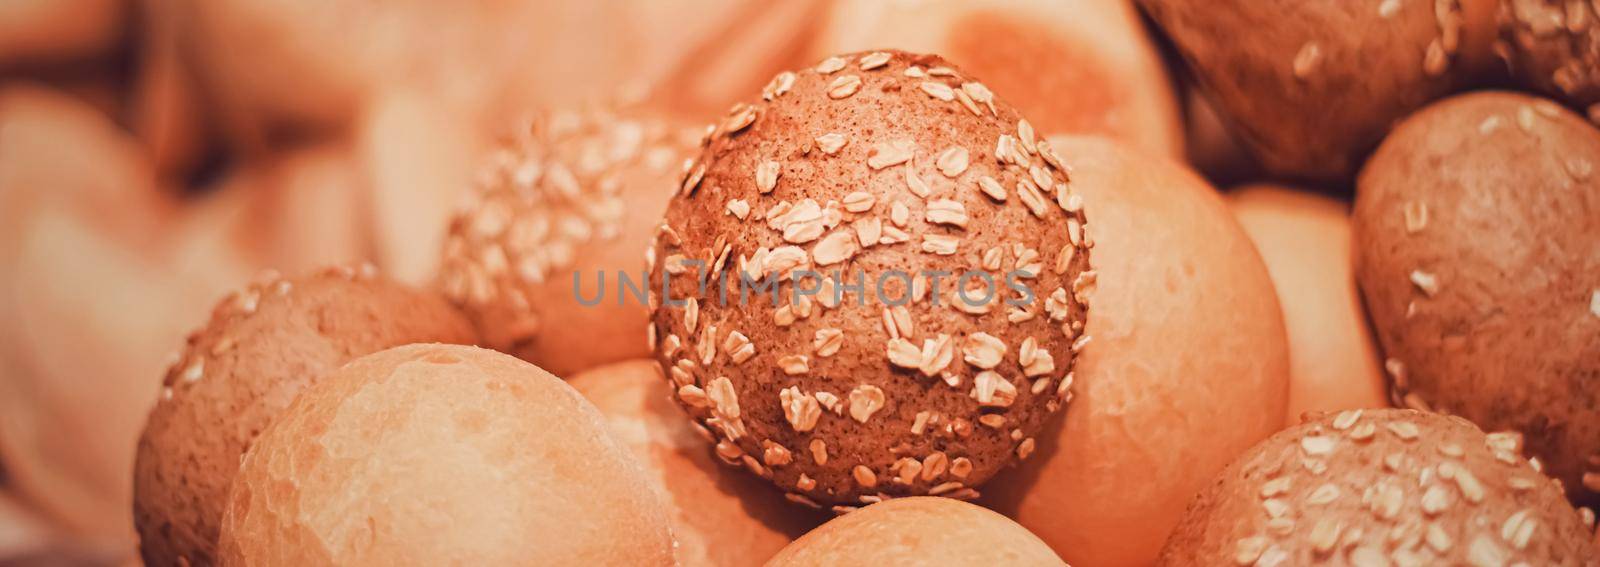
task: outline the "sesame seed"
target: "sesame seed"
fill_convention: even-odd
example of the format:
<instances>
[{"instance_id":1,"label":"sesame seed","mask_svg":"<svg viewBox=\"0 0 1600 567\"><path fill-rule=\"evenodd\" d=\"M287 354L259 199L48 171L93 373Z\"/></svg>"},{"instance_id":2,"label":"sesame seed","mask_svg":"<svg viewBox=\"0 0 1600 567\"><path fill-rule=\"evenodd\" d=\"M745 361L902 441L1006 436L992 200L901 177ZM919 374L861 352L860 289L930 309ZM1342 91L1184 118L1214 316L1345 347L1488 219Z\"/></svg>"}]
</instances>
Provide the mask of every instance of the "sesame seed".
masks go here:
<instances>
[{"instance_id":1,"label":"sesame seed","mask_svg":"<svg viewBox=\"0 0 1600 567\"><path fill-rule=\"evenodd\" d=\"M1328 436L1316 435L1306 437L1301 439L1300 444L1304 452L1309 455L1325 455L1332 452L1337 443L1337 438Z\"/></svg>"},{"instance_id":2,"label":"sesame seed","mask_svg":"<svg viewBox=\"0 0 1600 567\"><path fill-rule=\"evenodd\" d=\"M1036 445L1035 439L1030 437L1023 440L1017 447L1016 453L1019 460L1025 460L1029 458L1035 449Z\"/></svg>"},{"instance_id":3,"label":"sesame seed","mask_svg":"<svg viewBox=\"0 0 1600 567\"><path fill-rule=\"evenodd\" d=\"M1424 64L1424 70L1427 75L1431 77L1436 77L1440 76L1447 70L1449 63L1449 56L1446 52L1443 43L1437 38L1430 42L1425 51Z\"/></svg>"},{"instance_id":4,"label":"sesame seed","mask_svg":"<svg viewBox=\"0 0 1600 567\"><path fill-rule=\"evenodd\" d=\"M1420 431L1416 424L1407 421L1389 423L1387 429L1396 436L1405 441L1410 441L1418 438Z\"/></svg>"},{"instance_id":5,"label":"sesame seed","mask_svg":"<svg viewBox=\"0 0 1600 567\"><path fill-rule=\"evenodd\" d=\"M847 65L847 61L840 57L830 57L821 62L815 69L818 73L825 75L833 73L842 69Z\"/></svg>"},{"instance_id":6,"label":"sesame seed","mask_svg":"<svg viewBox=\"0 0 1600 567\"><path fill-rule=\"evenodd\" d=\"M789 91L795 82L796 76L793 72L788 71L784 71L775 76L766 86L763 90L763 98L769 102L781 96Z\"/></svg>"},{"instance_id":7,"label":"sesame seed","mask_svg":"<svg viewBox=\"0 0 1600 567\"><path fill-rule=\"evenodd\" d=\"M848 143L848 139L844 135L837 133L827 133L816 138L815 140L820 150L829 155L835 155Z\"/></svg>"},{"instance_id":8,"label":"sesame seed","mask_svg":"<svg viewBox=\"0 0 1600 567\"><path fill-rule=\"evenodd\" d=\"M887 52L875 52L864 56L859 59L859 65L861 70L872 70L887 65L892 58L891 54Z\"/></svg>"},{"instance_id":9,"label":"sesame seed","mask_svg":"<svg viewBox=\"0 0 1600 567\"><path fill-rule=\"evenodd\" d=\"M884 392L876 386L864 384L856 386L849 394L849 412L851 417L861 423L865 423L878 411L884 407L886 399Z\"/></svg>"},{"instance_id":10,"label":"sesame seed","mask_svg":"<svg viewBox=\"0 0 1600 567\"><path fill-rule=\"evenodd\" d=\"M1600 317L1600 289L1596 289L1591 294L1589 307L1591 314L1597 317Z\"/></svg>"},{"instance_id":11,"label":"sesame seed","mask_svg":"<svg viewBox=\"0 0 1600 567\"><path fill-rule=\"evenodd\" d=\"M855 75L845 75L837 78L827 87L827 95L832 99L838 100L849 97L857 92L862 85L862 81L860 77Z\"/></svg>"},{"instance_id":12,"label":"sesame seed","mask_svg":"<svg viewBox=\"0 0 1600 567\"><path fill-rule=\"evenodd\" d=\"M191 383L196 382L203 378L205 358L196 356L182 372L181 377L183 381Z\"/></svg>"},{"instance_id":13,"label":"sesame seed","mask_svg":"<svg viewBox=\"0 0 1600 567\"><path fill-rule=\"evenodd\" d=\"M972 462L967 457L959 457L951 461L950 469L949 471L951 475L959 479L965 479L972 472L973 466Z\"/></svg>"},{"instance_id":14,"label":"sesame seed","mask_svg":"<svg viewBox=\"0 0 1600 567\"><path fill-rule=\"evenodd\" d=\"M1292 63L1292 72L1297 79L1305 80L1316 71L1321 62L1322 54L1320 47L1316 42L1306 42L1297 52Z\"/></svg>"},{"instance_id":15,"label":"sesame seed","mask_svg":"<svg viewBox=\"0 0 1600 567\"><path fill-rule=\"evenodd\" d=\"M969 153L964 147L950 147L940 154L936 161L936 167L947 177L955 178L965 171L969 164Z\"/></svg>"},{"instance_id":16,"label":"sesame seed","mask_svg":"<svg viewBox=\"0 0 1600 567\"><path fill-rule=\"evenodd\" d=\"M852 470L852 477L861 487L871 488L877 486L877 481L876 474L869 468L863 465L857 465Z\"/></svg>"},{"instance_id":17,"label":"sesame seed","mask_svg":"<svg viewBox=\"0 0 1600 567\"><path fill-rule=\"evenodd\" d=\"M730 134L741 131L753 123L757 116L757 112L756 108L744 103L737 103L730 111L729 115L722 125L722 129Z\"/></svg>"},{"instance_id":18,"label":"sesame seed","mask_svg":"<svg viewBox=\"0 0 1600 567\"><path fill-rule=\"evenodd\" d=\"M1307 535L1307 541L1318 554L1326 554L1331 551L1337 542L1343 527L1335 519L1326 517L1318 520Z\"/></svg>"},{"instance_id":19,"label":"sesame seed","mask_svg":"<svg viewBox=\"0 0 1600 567\"><path fill-rule=\"evenodd\" d=\"M1237 540L1235 544L1235 551L1234 558L1237 565L1244 566L1256 565L1258 561L1262 556L1270 542L1267 538L1260 536L1252 536Z\"/></svg>"},{"instance_id":20,"label":"sesame seed","mask_svg":"<svg viewBox=\"0 0 1600 567\"><path fill-rule=\"evenodd\" d=\"M913 65L907 68L903 73L906 77L917 78L925 78L927 75L925 69L919 66Z\"/></svg>"},{"instance_id":21,"label":"sesame seed","mask_svg":"<svg viewBox=\"0 0 1600 567\"><path fill-rule=\"evenodd\" d=\"M1440 288L1440 285L1436 276L1428 272L1418 269L1414 269L1410 274L1409 278L1412 283L1427 296L1431 297L1437 294Z\"/></svg>"},{"instance_id":22,"label":"sesame seed","mask_svg":"<svg viewBox=\"0 0 1600 567\"><path fill-rule=\"evenodd\" d=\"M925 81L919 84L921 90L929 96L945 102L950 102L955 100L955 95L953 89L947 84L941 82Z\"/></svg>"},{"instance_id":23,"label":"sesame seed","mask_svg":"<svg viewBox=\"0 0 1600 567\"><path fill-rule=\"evenodd\" d=\"M1533 107L1524 105L1519 108L1517 113L1516 120L1519 128L1525 132L1531 131L1535 125L1536 115Z\"/></svg>"},{"instance_id":24,"label":"sesame seed","mask_svg":"<svg viewBox=\"0 0 1600 567\"><path fill-rule=\"evenodd\" d=\"M1507 553L1486 536L1480 534L1470 542L1467 553L1467 562L1474 567L1500 567L1506 565L1510 559Z\"/></svg>"},{"instance_id":25,"label":"sesame seed","mask_svg":"<svg viewBox=\"0 0 1600 567\"><path fill-rule=\"evenodd\" d=\"M826 464L828 457L826 443L820 439L813 439L809 444L809 449L815 463L820 466Z\"/></svg>"},{"instance_id":26,"label":"sesame seed","mask_svg":"<svg viewBox=\"0 0 1600 567\"><path fill-rule=\"evenodd\" d=\"M1383 0L1379 5L1378 10L1378 14L1381 18L1388 19L1392 17L1398 13L1401 7L1401 0Z\"/></svg>"},{"instance_id":27,"label":"sesame seed","mask_svg":"<svg viewBox=\"0 0 1600 567\"><path fill-rule=\"evenodd\" d=\"M1306 499L1306 503L1312 505L1325 505L1337 500L1340 495L1340 490L1334 484L1325 483L1313 491Z\"/></svg>"}]
</instances>

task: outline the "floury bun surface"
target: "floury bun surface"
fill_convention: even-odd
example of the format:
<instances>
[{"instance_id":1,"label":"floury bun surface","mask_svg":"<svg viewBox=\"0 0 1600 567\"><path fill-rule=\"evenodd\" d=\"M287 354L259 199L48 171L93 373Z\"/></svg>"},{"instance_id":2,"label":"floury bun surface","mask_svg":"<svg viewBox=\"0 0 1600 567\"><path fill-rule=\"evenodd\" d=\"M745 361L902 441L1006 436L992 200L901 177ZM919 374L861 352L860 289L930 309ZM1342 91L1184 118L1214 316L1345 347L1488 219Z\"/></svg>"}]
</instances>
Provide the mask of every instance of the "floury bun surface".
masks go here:
<instances>
[{"instance_id":1,"label":"floury bun surface","mask_svg":"<svg viewBox=\"0 0 1600 567\"><path fill-rule=\"evenodd\" d=\"M648 255L652 267L650 344L684 407L713 434L719 457L776 483L796 502L846 511L887 498L922 494L968 498L999 469L1031 455L1042 420L1070 401L1075 353L1090 340L1082 332L1095 276L1089 268L1081 199L1072 192L1067 165L1013 108L998 100L982 83L935 56L885 51L840 55L774 78L755 102L736 105L709 131L701 156L685 164L685 176ZM768 277L775 290L757 291Z\"/></svg>"},{"instance_id":2,"label":"floury bun surface","mask_svg":"<svg viewBox=\"0 0 1600 567\"><path fill-rule=\"evenodd\" d=\"M646 356L643 327L648 314L644 302L615 296L618 279L625 276L643 287L641 250L649 244L651 235L677 185L678 167L694 148L699 131L629 109L597 107L583 110L541 112L516 130L486 161L471 201L452 221L441 270L445 293L471 317L490 347L518 356L562 376L601 364Z\"/></svg>"}]
</instances>

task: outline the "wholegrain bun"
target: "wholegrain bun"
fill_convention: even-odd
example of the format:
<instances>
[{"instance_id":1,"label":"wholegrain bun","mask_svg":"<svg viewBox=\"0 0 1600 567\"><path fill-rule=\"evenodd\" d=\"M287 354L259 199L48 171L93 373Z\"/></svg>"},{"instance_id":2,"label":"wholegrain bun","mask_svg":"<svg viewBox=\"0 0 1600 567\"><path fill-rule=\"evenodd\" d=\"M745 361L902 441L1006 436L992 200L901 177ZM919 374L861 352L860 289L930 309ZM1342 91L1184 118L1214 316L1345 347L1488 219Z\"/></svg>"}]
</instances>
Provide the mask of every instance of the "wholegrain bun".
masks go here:
<instances>
[{"instance_id":1,"label":"wholegrain bun","mask_svg":"<svg viewBox=\"0 0 1600 567\"><path fill-rule=\"evenodd\" d=\"M1095 565L1148 565L1193 495L1241 452L1283 427L1291 366L1283 322L1268 270L1216 191L1183 166L1100 139L1057 137L1050 141L1074 165L1072 184L1092 216L1088 234L1096 242L1089 268L1099 275L1086 334L1095 338L1080 355L1069 410L1039 438L1039 460L996 479L984 503L1015 519L1052 546L1068 563Z\"/></svg>"},{"instance_id":2,"label":"wholegrain bun","mask_svg":"<svg viewBox=\"0 0 1600 567\"><path fill-rule=\"evenodd\" d=\"M1183 153L1183 129L1173 84L1132 3L1126 0L922 0L911 2L886 2L878 0L842 0L833 2L814 43L813 54L819 57L841 52L888 48L941 55L977 78L1024 114L1041 135L1072 134L1106 136L1153 154L1177 157Z\"/></svg>"},{"instance_id":3,"label":"wholegrain bun","mask_svg":"<svg viewBox=\"0 0 1600 567\"><path fill-rule=\"evenodd\" d=\"M1252 185L1229 192L1229 206L1260 252L1271 276L1283 311L1291 352L1291 376L1286 426L1296 425L1306 412L1388 407L1387 391L1376 346L1362 308L1352 266L1350 218L1348 205L1321 195L1274 185Z\"/></svg>"},{"instance_id":4,"label":"wholegrain bun","mask_svg":"<svg viewBox=\"0 0 1600 567\"><path fill-rule=\"evenodd\" d=\"M1490 430L1516 430L1526 436L1529 453L1544 462L1546 473L1564 482L1574 503L1600 504L1600 349L1600 218L1600 130L1550 101L1520 94L1483 92L1443 100L1402 122L1367 163L1360 176L1354 218L1356 273L1385 358L1395 404L1463 416Z\"/></svg>"},{"instance_id":5,"label":"wholegrain bun","mask_svg":"<svg viewBox=\"0 0 1600 567\"><path fill-rule=\"evenodd\" d=\"M1386 409L1331 413L1277 434L1240 457L1194 501L1163 551L1160 565L1514 565L1600 565L1600 551L1590 544L1588 528L1556 486L1520 456L1517 434L1486 434L1465 420L1408 410Z\"/></svg>"},{"instance_id":6,"label":"wholegrain bun","mask_svg":"<svg viewBox=\"0 0 1600 567\"><path fill-rule=\"evenodd\" d=\"M673 565L673 542L667 515L629 449L608 434L603 416L563 381L525 362L497 352L465 346L409 345L358 358L309 388L267 428L243 458L222 525L219 545L221 565Z\"/></svg>"},{"instance_id":7,"label":"wholegrain bun","mask_svg":"<svg viewBox=\"0 0 1600 567\"><path fill-rule=\"evenodd\" d=\"M139 442L134 474L134 516L144 560L151 565L208 565L214 563L217 535L229 488L242 455L261 431L304 389L352 358L396 345L422 341L472 343L476 340L469 323L440 296L407 288L377 276L369 269L336 268L293 279L266 278L218 302L207 325L191 334L182 354L168 371Z\"/></svg>"},{"instance_id":8,"label":"wholegrain bun","mask_svg":"<svg viewBox=\"0 0 1600 567\"><path fill-rule=\"evenodd\" d=\"M727 469L716 460L694 425L671 400L671 391L661 376L659 366L652 360L633 360L594 368L568 378L569 383L604 414L614 436L628 447L644 467L651 485L668 506L676 542L675 556L682 565L739 567L763 564L792 541L826 520L825 513L796 509L762 480Z\"/></svg>"},{"instance_id":9,"label":"wholegrain bun","mask_svg":"<svg viewBox=\"0 0 1600 567\"><path fill-rule=\"evenodd\" d=\"M1498 16L1502 43L1497 46L1517 81L1523 86L1563 101L1580 109L1588 108L1591 121L1600 116L1600 109L1592 106L1600 100L1600 24L1600 9L1592 3L1555 0L1519 0L1500 2Z\"/></svg>"},{"instance_id":10,"label":"wholegrain bun","mask_svg":"<svg viewBox=\"0 0 1600 567\"><path fill-rule=\"evenodd\" d=\"M642 254L677 185L676 173L695 142L697 133L664 120L599 109L546 112L519 126L488 159L469 204L451 221L445 245L441 279L445 293L472 317L489 346L518 356L562 376L600 364L648 356L644 330L648 311L643 302L624 295L623 277L637 287L645 284Z\"/></svg>"},{"instance_id":11,"label":"wholegrain bun","mask_svg":"<svg viewBox=\"0 0 1600 567\"><path fill-rule=\"evenodd\" d=\"M1494 0L1467 0L1460 2L1403 2L1399 0L1357 0L1329 3L1292 1L1139 0L1149 15L1167 34L1225 120L1270 172L1301 178L1335 181L1349 178L1392 123L1434 99L1459 89L1494 65L1488 54L1493 37Z\"/></svg>"},{"instance_id":12,"label":"wholegrain bun","mask_svg":"<svg viewBox=\"0 0 1600 567\"><path fill-rule=\"evenodd\" d=\"M1043 420L1066 399L1087 308L1080 297L1093 285L1081 202L1072 194L1064 161L1035 136L1029 123L975 79L936 56L885 51L841 55L775 78L761 99L736 105L708 135L702 155L690 162L651 251L651 344L683 407L717 435L719 456L773 482L802 504L848 508L892 497L929 494L968 498L999 469L1030 456ZM1006 304L1015 290L1006 281L1032 290L1019 306ZM703 263L710 286L698 286L693 262ZM766 282L770 295L743 295ZM802 284L816 295L790 293ZM859 279L860 291L844 289Z\"/></svg>"},{"instance_id":13,"label":"wholegrain bun","mask_svg":"<svg viewBox=\"0 0 1600 567\"><path fill-rule=\"evenodd\" d=\"M949 499L922 497L912 497L878 503L832 520L793 543L767 563L767 567L840 566L905 566L935 563L945 565L1065 566L1064 562L1033 534L1005 517L978 506Z\"/></svg>"}]
</instances>

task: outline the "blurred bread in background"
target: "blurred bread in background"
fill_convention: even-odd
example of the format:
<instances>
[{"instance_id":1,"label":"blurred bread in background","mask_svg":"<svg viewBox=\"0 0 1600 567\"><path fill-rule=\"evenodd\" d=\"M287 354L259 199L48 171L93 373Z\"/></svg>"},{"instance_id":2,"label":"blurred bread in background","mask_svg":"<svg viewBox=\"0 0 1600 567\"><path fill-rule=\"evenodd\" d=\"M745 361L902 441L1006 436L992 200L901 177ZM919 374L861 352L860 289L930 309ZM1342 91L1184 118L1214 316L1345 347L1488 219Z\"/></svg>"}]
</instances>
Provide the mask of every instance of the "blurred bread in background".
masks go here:
<instances>
[{"instance_id":1,"label":"blurred bread in background","mask_svg":"<svg viewBox=\"0 0 1600 567\"><path fill-rule=\"evenodd\" d=\"M1105 136L1151 154L1175 157L1182 155L1183 129L1173 85L1131 2L1120 0L835 0L811 54L816 61L834 53L887 48L940 54L974 76L1025 115L1042 135L1080 134Z\"/></svg>"}]
</instances>

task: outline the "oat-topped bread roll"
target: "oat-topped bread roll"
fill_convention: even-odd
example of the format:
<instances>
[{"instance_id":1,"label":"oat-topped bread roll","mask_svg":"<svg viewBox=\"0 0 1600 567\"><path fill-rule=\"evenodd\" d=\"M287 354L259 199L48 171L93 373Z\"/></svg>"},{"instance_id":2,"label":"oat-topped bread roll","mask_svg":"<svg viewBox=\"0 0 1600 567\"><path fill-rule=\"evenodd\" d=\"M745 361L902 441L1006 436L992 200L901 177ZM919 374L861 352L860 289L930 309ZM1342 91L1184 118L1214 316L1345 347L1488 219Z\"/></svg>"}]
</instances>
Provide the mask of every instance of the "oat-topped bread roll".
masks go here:
<instances>
[{"instance_id":1,"label":"oat-topped bread roll","mask_svg":"<svg viewBox=\"0 0 1600 567\"><path fill-rule=\"evenodd\" d=\"M1565 482L1569 498L1581 505L1600 505L1600 174L1600 130L1551 101L1518 93L1480 92L1453 97L1430 106L1399 124L1366 164L1359 179L1353 217L1355 274L1382 350L1395 404L1459 415L1492 430L1515 430L1525 434L1529 453L1543 462L1546 473Z\"/></svg>"},{"instance_id":2,"label":"oat-topped bread roll","mask_svg":"<svg viewBox=\"0 0 1600 567\"><path fill-rule=\"evenodd\" d=\"M1587 106L1590 119L1600 118L1600 107L1593 106L1600 101L1600 4L1572 0L1508 0L1500 2L1498 19L1502 43L1497 46L1520 85L1560 99L1581 109Z\"/></svg>"},{"instance_id":3,"label":"oat-topped bread roll","mask_svg":"<svg viewBox=\"0 0 1600 567\"><path fill-rule=\"evenodd\" d=\"M1600 566L1600 553L1590 543L1587 522L1562 496L1560 488L1519 455L1521 438L1515 433L1486 434L1466 420L1409 410L1369 409L1327 414L1277 434L1243 455L1194 501L1163 551L1160 565L1386 565L1397 566L1452 565L1493 566L1520 565Z\"/></svg>"},{"instance_id":4,"label":"oat-topped bread roll","mask_svg":"<svg viewBox=\"0 0 1600 567\"><path fill-rule=\"evenodd\" d=\"M797 502L845 510L891 497L926 494L968 498L999 469L1031 455L1043 419L1070 400L1075 352L1085 344L1086 294L1093 285L1081 201L1072 191L1066 166L1030 124L980 82L936 56L886 51L845 54L775 77L756 101L735 105L709 133L701 155L689 163L652 248L650 343L684 407L716 436L718 455L776 483Z\"/></svg>"},{"instance_id":5,"label":"oat-topped bread roll","mask_svg":"<svg viewBox=\"0 0 1600 567\"><path fill-rule=\"evenodd\" d=\"M438 294L409 288L380 277L369 267L337 267L293 279L267 277L218 302L207 325L189 336L188 344L165 378L160 399L151 412L139 443L134 475L134 522L139 532L141 556L148 565L213 565L219 530L229 490L242 456L263 429L305 389L353 358L390 347L417 342L471 343L476 340L469 323Z\"/></svg>"},{"instance_id":6,"label":"oat-topped bread roll","mask_svg":"<svg viewBox=\"0 0 1600 567\"><path fill-rule=\"evenodd\" d=\"M532 362L560 376L610 362L647 356L643 329L647 315L645 301L618 296L622 276L642 288L645 277L642 253L678 184L677 172L702 132L640 113L595 108L586 110L543 112L518 128L488 157L471 201L451 223L441 276L446 294L469 314L490 346Z\"/></svg>"}]
</instances>

